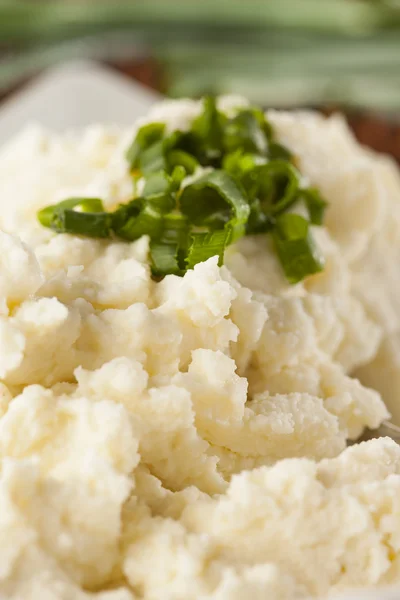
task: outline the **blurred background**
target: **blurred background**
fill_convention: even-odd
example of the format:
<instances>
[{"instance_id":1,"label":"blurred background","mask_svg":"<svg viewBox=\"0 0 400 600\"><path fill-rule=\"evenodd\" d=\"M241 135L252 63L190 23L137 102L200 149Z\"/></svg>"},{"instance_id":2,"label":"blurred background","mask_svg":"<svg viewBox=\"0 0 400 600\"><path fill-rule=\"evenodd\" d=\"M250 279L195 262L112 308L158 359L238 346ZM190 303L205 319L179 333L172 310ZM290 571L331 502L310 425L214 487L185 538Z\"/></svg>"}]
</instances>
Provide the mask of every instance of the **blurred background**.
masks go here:
<instances>
[{"instance_id":1,"label":"blurred background","mask_svg":"<svg viewBox=\"0 0 400 600\"><path fill-rule=\"evenodd\" d=\"M361 141L392 154L400 161L400 0L57 0L0 0L0 100L5 98L44 69L69 59L92 58L107 64L152 88L171 96L199 96L205 93L238 93L265 107L314 107L328 113L338 109L345 111L350 123Z\"/></svg>"}]
</instances>

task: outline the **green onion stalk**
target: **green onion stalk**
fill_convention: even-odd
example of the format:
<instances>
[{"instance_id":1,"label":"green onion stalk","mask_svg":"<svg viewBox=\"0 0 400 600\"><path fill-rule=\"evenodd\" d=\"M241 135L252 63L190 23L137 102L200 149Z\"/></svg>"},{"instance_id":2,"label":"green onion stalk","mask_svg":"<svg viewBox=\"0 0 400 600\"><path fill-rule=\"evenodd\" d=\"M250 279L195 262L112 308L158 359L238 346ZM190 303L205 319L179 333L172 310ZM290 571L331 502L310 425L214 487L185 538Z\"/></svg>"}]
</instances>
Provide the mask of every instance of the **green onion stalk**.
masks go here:
<instances>
[{"instance_id":1,"label":"green onion stalk","mask_svg":"<svg viewBox=\"0 0 400 600\"><path fill-rule=\"evenodd\" d=\"M133 179L144 178L141 195L111 211L106 211L100 198L71 198L44 208L38 214L40 223L56 232L99 238L117 238L130 242L144 235L149 237L152 275L157 278L172 274L180 276L200 262L217 255L219 265L223 265L225 249L245 235L271 235L275 252L289 283L294 284L323 269L324 261L313 239L312 226L322 225L326 203L315 188L304 187L290 151L276 141L272 127L260 109L251 107L241 108L231 117L218 110L215 98L208 96L203 99L203 109L188 131L166 132L165 123L153 122L142 125L125 154ZM306 217L296 213L295 208L300 204L305 208Z\"/></svg>"}]
</instances>

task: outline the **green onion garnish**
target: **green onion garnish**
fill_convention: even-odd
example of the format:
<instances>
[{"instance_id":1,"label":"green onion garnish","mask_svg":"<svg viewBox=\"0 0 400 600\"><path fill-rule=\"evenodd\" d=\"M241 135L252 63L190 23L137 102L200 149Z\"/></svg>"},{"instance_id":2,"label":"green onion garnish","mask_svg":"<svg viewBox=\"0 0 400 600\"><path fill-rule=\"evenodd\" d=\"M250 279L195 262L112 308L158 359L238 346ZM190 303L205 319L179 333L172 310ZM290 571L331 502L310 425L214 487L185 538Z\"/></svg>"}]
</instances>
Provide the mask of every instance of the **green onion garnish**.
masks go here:
<instances>
[{"instance_id":1,"label":"green onion garnish","mask_svg":"<svg viewBox=\"0 0 400 600\"><path fill-rule=\"evenodd\" d=\"M327 202L321 197L317 189L313 188L308 188L300 191L300 198L304 200L306 204L309 214L310 222L314 225L322 225L324 216L325 210L327 206Z\"/></svg>"},{"instance_id":2,"label":"green onion garnish","mask_svg":"<svg viewBox=\"0 0 400 600\"><path fill-rule=\"evenodd\" d=\"M138 239L143 235L147 235L152 239L159 239L162 233L163 225L163 216L161 212L155 208L143 198L133 199L128 205L121 205L112 215L111 227L115 235L128 241L132 241Z\"/></svg>"},{"instance_id":3,"label":"green onion garnish","mask_svg":"<svg viewBox=\"0 0 400 600\"><path fill-rule=\"evenodd\" d=\"M138 167L141 156L154 145L162 140L165 128L165 124L155 122L147 124L140 128L136 135L136 136L126 153L126 157L132 169Z\"/></svg>"},{"instance_id":4,"label":"green onion garnish","mask_svg":"<svg viewBox=\"0 0 400 600\"><path fill-rule=\"evenodd\" d=\"M59 204L47 207L38 212L38 218L41 224L52 229L58 233L70 233L92 237L106 238L110 236L111 214L104 212L102 200L95 198L70 198L59 203Z\"/></svg>"},{"instance_id":5,"label":"green onion garnish","mask_svg":"<svg viewBox=\"0 0 400 600\"><path fill-rule=\"evenodd\" d=\"M156 122L147 124L140 128L126 154L133 178L144 177L144 185L141 195L120 206L112 212L105 211L101 200L96 198L72 198L40 210L38 216L40 223L56 232L102 238L119 237L129 242L147 234L150 239L150 256L153 276L159 278L169 274L182 275L197 264L213 256L218 256L219 264L223 263L224 253L227 246L246 234L272 235L274 247L288 281L293 284L323 269L323 261L313 240L310 225L322 225L326 203L315 188L301 188L301 176L295 166L292 154L275 140L273 130L260 109L247 107L238 110L234 116L229 117L218 110L215 98L207 97L203 103L203 111L193 122L190 131L177 131L167 134L165 124ZM292 212L292 208L300 201L304 204L308 214L308 219ZM209 169L185 186L186 177L195 175L199 165Z\"/></svg>"},{"instance_id":6,"label":"green onion garnish","mask_svg":"<svg viewBox=\"0 0 400 600\"><path fill-rule=\"evenodd\" d=\"M308 275L319 272L323 269L324 263L323 259L316 249L313 239L310 234L309 223L306 219L299 215L291 213L281 214L277 219L273 234L274 244L287 279L290 283L294 284L302 280Z\"/></svg>"},{"instance_id":7,"label":"green onion garnish","mask_svg":"<svg viewBox=\"0 0 400 600\"><path fill-rule=\"evenodd\" d=\"M179 275L183 274L183 270L179 267L178 256L179 249L177 244L172 244L153 242L150 243L150 255L152 266L152 274L157 277L162 277L168 274L172 274Z\"/></svg>"},{"instance_id":8,"label":"green onion garnish","mask_svg":"<svg viewBox=\"0 0 400 600\"><path fill-rule=\"evenodd\" d=\"M193 233L191 242L186 260L186 265L187 269L193 268L197 263L202 262L214 256L218 256L218 265L223 265L224 251L229 242L230 232L228 228L207 233Z\"/></svg>"},{"instance_id":9,"label":"green onion garnish","mask_svg":"<svg viewBox=\"0 0 400 600\"><path fill-rule=\"evenodd\" d=\"M182 166L188 174L193 174L199 165L197 159L187 152L180 150L173 150L167 154L167 161L169 169L172 169L177 166Z\"/></svg>"},{"instance_id":10,"label":"green onion garnish","mask_svg":"<svg viewBox=\"0 0 400 600\"><path fill-rule=\"evenodd\" d=\"M273 160L263 165L256 166L246 174L242 180L243 184L246 188L251 199L257 198L260 201L263 211L266 215L273 214L278 214L290 208L298 199L300 176L296 168L289 162L281 160Z\"/></svg>"},{"instance_id":11,"label":"green onion garnish","mask_svg":"<svg viewBox=\"0 0 400 600\"><path fill-rule=\"evenodd\" d=\"M180 207L181 211L193 225L200 227L206 227L211 230L223 228L231 231L226 241L229 243L244 235L245 225L249 216L250 208L245 195L232 177L222 170L215 170L204 175L192 184L183 189L180 199Z\"/></svg>"},{"instance_id":12,"label":"green onion garnish","mask_svg":"<svg viewBox=\"0 0 400 600\"><path fill-rule=\"evenodd\" d=\"M157 171L149 175L146 180L142 194L143 198L145 198L147 203L160 212L170 212L175 206L175 191L180 185L180 177L177 182L164 171ZM184 171L182 179L185 175Z\"/></svg>"},{"instance_id":13,"label":"green onion garnish","mask_svg":"<svg viewBox=\"0 0 400 600\"><path fill-rule=\"evenodd\" d=\"M230 152L238 150L248 153L264 154L267 150L268 140L264 130L263 125L265 119L263 114L250 109L246 109L241 111L234 117L227 122L223 135L223 144L225 152Z\"/></svg>"}]
</instances>

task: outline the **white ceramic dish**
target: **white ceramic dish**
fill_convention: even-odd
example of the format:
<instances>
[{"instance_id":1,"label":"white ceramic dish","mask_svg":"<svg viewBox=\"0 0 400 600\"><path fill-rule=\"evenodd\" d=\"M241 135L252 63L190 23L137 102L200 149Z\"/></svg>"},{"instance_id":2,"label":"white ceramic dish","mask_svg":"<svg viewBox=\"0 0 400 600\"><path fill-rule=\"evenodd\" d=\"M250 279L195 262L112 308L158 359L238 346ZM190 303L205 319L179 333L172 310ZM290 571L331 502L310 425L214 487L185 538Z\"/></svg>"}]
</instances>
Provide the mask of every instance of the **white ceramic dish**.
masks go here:
<instances>
[{"instance_id":1,"label":"white ceramic dish","mask_svg":"<svg viewBox=\"0 0 400 600\"><path fill-rule=\"evenodd\" d=\"M27 123L38 122L52 129L59 131L68 128L78 128L95 122L130 124L139 116L145 114L151 105L160 98L156 93L110 69L89 61L66 63L59 67L48 70L0 106L0 144L4 143Z\"/></svg>"}]
</instances>

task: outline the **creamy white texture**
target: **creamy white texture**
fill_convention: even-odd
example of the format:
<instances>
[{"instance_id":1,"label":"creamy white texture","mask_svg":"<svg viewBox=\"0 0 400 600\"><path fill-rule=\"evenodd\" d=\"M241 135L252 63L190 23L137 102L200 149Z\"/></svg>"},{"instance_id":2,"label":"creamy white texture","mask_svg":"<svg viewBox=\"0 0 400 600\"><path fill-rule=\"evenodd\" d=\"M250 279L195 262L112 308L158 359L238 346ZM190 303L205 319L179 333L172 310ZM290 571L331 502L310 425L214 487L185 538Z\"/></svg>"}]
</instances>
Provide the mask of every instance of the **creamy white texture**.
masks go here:
<instances>
[{"instance_id":1,"label":"creamy white texture","mask_svg":"<svg viewBox=\"0 0 400 600\"><path fill-rule=\"evenodd\" d=\"M389 414L379 394L354 378L355 371L384 391L388 368L396 372L398 323L395 262L400 246L400 183L393 164L360 148L339 118L325 119L311 113L269 113L280 140L294 150L303 176L320 188L330 202L326 227L314 231L326 259L326 270L293 287L286 283L267 236L245 238L227 251L224 268L213 257L181 278L169 276L159 283L152 282L147 261L148 241L145 237L132 244L55 235L37 224L36 209L71 195L99 195L110 208L130 198L133 186L123 154L138 124L127 132L94 127L82 132L62 136L31 129L5 147L0 155L0 382L0 599L59 600L94 598L102 600L239 600L243 598L289 600L315 597L347 588L400 582L400 448L386 438L345 449L347 440L357 438L366 426L377 427ZM200 110L199 103L190 100L166 103L154 108L147 120L166 120L169 128L187 128ZM219 105L229 112L246 101L242 99L222 98Z\"/></svg>"},{"instance_id":2,"label":"creamy white texture","mask_svg":"<svg viewBox=\"0 0 400 600\"><path fill-rule=\"evenodd\" d=\"M344 120L338 116L326 119L311 113L282 113L271 111L269 116L282 142L287 144L298 156L300 169L314 185L318 186L329 202L326 222L327 228L337 243L349 267L352 293L362 305L366 315L380 333L379 351L372 352L365 364L354 364L355 372L367 385L371 385L383 394L385 401L395 420L400 423L400 405L399 401L400 385L400 312L399 308L400 286L400 276L398 266L400 258L400 172L393 160L360 147L350 134ZM353 313L351 319L355 319L354 326L358 329L358 316ZM320 287L312 282L311 290L319 291Z\"/></svg>"}]
</instances>

